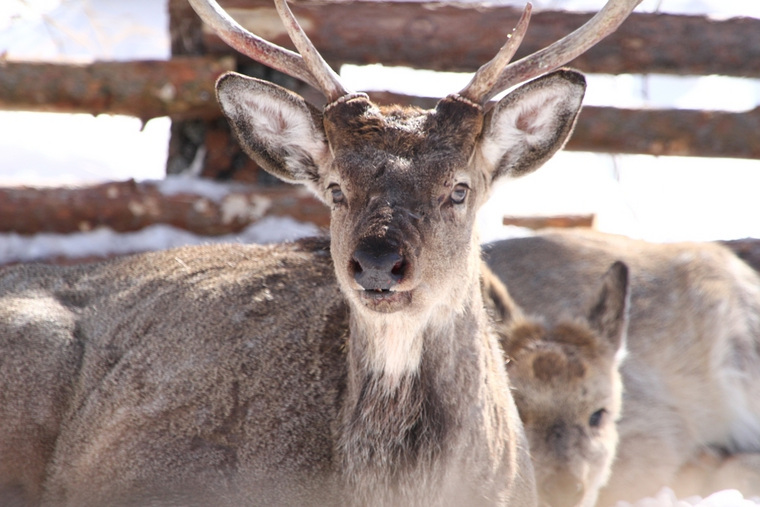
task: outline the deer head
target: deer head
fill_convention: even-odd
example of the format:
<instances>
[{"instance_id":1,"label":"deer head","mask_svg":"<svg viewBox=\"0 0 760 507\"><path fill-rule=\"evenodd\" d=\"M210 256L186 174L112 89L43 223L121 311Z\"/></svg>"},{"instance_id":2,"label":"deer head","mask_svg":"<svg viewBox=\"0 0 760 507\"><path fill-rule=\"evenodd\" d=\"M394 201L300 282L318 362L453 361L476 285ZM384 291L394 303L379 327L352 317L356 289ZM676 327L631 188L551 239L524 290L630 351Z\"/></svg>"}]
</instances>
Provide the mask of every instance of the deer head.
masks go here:
<instances>
[{"instance_id":1,"label":"deer head","mask_svg":"<svg viewBox=\"0 0 760 507\"><path fill-rule=\"evenodd\" d=\"M268 82L231 73L218 79L217 97L243 148L263 168L283 180L305 184L331 208L331 249L339 284L356 313L387 326L390 314L404 313L410 324L426 325L437 312L461 311L473 293L478 293L479 245L474 229L476 211L484 203L495 180L523 175L535 170L563 146L573 128L585 90L585 80L580 73L561 69L520 86L494 105L487 102L498 93L514 85L558 68L613 31L636 5L639 0L613 0L582 28L543 50L521 60L509 63L527 28L530 12L529 4L512 35L494 59L483 66L463 90L441 99L433 110L375 106L365 94L348 91L310 43L283 0L274 2L300 56L245 31L212 1L189 0L197 12L232 47L262 63L300 79L325 93L328 103L321 112L299 96ZM415 364L418 353L412 343L398 349L399 369Z\"/></svg>"},{"instance_id":2,"label":"deer head","mask_svg":"<svg viewBox=\"0 0 760 507\"><path fill-rule=\"evenodd\" d=\"M629 309L628 268L621 262L615 262L605 274L598 292L584 315L561 318L552 326L546 325L542 319L526 319L507 293L488 290L500 328L501 341L508 358L507 370L515 388L515 399L530 444L541 505L547 507L591 507L595 505L600 489L608 480L618 441L616 422L620 415L622 399L622 382L619 369L624 356Z\"/></svg>"}]
</instances>

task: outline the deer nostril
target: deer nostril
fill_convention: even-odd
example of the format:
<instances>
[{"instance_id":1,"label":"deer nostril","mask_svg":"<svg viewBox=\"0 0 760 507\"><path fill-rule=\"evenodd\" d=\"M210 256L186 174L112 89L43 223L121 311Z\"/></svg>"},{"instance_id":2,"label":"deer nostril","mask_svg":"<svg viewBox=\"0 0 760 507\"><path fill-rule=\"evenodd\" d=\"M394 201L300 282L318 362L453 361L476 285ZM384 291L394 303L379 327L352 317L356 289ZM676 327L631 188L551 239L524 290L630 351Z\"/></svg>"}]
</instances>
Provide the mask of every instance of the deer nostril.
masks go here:
<instances>
[{"instance_id":1,"label":"deer nostril","mask_svg":"<svg viewBox=\"0 0 760 507\"><path fill-rule=\"evenodd\" d=\"M399 283L405 273L407 264L403 256L397 252L386 252L378 253L359 249L354 252L352 257L350 269L352 270L354 278L365 290L389 290Z\"/></svg>"},{"instance_id":2,"label":"deer nostril","mask_svg":"<svg viewBox=\"0 0 760 507\"><path fill-rule=\"evenodd\" d=\"M407 265L406 261L402 258L402 259L395 263L391 269L391 273L395 276L399 277L399 278L403 277L404 273L406 270L406 265Z\"/></svg>"}]
</instances>

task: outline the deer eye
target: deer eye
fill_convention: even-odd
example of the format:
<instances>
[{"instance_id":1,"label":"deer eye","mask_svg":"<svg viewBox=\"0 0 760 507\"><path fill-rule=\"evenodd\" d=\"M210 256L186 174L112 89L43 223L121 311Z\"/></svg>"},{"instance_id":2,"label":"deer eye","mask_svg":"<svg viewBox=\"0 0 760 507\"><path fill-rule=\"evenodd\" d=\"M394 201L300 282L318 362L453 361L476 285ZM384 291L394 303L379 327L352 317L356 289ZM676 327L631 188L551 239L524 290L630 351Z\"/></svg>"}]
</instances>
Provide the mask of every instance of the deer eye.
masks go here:
<instances>
[{"instance_id":1,"label":"deer eye","mask_svg":"<svg viewBox=\"0 0 760 507\"><path fill-rule=\"evenodd\" d=\"M606 414L608 413L606 409L599 409L592 414L589 419L589 426L593 428L598 428L601 426L605 419Z\"/></svg>"},{"instance_id":2,"label":"deer eye","mask_svg":"<svg viewBox=\"0 0 760 507\"><path fill-rule=\"evenodd\" d=\"M464 184L457 184L452 191L450 196L451 201L456 204L462 204L465 200L467 196L469 191L469 187Z\"/></svg>"},{"instance_id":3,"label":"deer eye","mask_svg":"<svg viewBox=\"0 0 760 507\"><path fill-rule=\"evenodd\" d=\"M345 202L345 196L339 185L333 184L328 187L328 192L329 190L331 196L333 204L339 204Z\"/></svg>"}]
</instances>

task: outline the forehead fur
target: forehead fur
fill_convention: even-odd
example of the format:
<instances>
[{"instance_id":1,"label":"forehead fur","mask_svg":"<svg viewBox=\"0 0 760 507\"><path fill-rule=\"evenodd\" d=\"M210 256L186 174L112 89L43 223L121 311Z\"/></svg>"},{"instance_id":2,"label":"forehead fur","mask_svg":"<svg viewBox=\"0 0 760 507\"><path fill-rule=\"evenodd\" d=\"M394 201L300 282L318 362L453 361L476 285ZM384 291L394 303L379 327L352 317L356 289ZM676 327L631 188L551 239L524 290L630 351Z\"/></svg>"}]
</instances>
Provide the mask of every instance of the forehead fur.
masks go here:
<instances>
[{"instance_id":1,"label":"forehead fur","mask_svg":"<svg viewBox=\"0 0 760 507\"><path fill-rule=\"evenodd\" d=\"M426 154L439 154L447 156L454 154L470 154L483 126L482 110L470 104L450 98L442 99L435 109L426 111L413 107L377 107L364 97L355 97L327 107L324 114L325 132L333 150L339 152L344 149L354 150L358 147L379 149L399 155L411 157Z\"/></svg>"},{"instance_id":2,"label":"forehead fur","mask_svg":"<svg viewBox=\"0 0 760 507\"><path fill-rule=\"evenodd\" d=\"M534 379L551 384L574 382L585 379L593 365L611 352L605 342L597 337L587 326L579 322L563 322L552 328L548 329L538 322L523 322L513 327L508 334L507 354L521 370L525 370Z\"/></svg>"}]
</instances>

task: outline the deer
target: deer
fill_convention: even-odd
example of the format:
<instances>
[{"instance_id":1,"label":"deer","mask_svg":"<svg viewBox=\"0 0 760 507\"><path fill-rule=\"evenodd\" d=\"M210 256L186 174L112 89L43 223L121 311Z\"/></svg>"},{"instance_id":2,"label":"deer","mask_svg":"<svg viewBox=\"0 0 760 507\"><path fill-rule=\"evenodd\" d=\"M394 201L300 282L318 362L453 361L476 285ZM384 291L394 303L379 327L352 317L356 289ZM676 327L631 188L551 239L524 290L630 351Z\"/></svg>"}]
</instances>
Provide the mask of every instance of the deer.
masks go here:
<instances>
[{"instance_id":1,"label":"deer","mask_svg":"<svg viewBox=\"0 0 760 507\"><path fill-rule=\"evenodd\" d=\"M627 351L625 347L630 303L628 269L624 263L617 261L597 280L587 280L590 298L572 311L556 315L550 310L545 313L529 313L517 304L499 277L487 266L483 269L481 281L485 302L495 323L500 342L506 354L506 365L517 407L526 432L534 466L540 507L594 506L600 489L608 480L618 441L617 422L621 413L622 395L620 365Z\"/></svg>"},{"instance_id":2,"label":"deer","mask_svg":"<svg viewBox=\"0 0 760 507\"><path fill-rule=\"evenodd\" d=\"M508 358L507 369L531 449L540 502L552 506L606 507L654 496L666 486L679 497L704 496L725 489L738 489L746 496L760 496L760 276L726 247L715 243L655 243L589 230L544 230L532 236L499 241L485 246L485 256L496 282L504 282L509 290L484 290L500 329L499 333ZM620 340L605 340L605 334L592 327L587 339L580 339L577 331L567 332L604 299L595 286L615 287L609 281L610 273L621 260L629 269L630 310L606 321L628 330ZM554 371L546 375L534 366L547 354L556 354ZM607 297L615 293L620 308L621 290L607 289ZM535 328L530 340L524 339L526 326ZM588 340L609 344L589 347Z\"/></svg>"},{"instance_id":3,"label":"deer","mask_svg":"<svg viewBox=\"0 0 760 507\"><path fill-rule=\"evenodd\" d=\"M284 181L306 185L331 208L330 236L272 245L209 245L146 253L83 266L20 265L0 273L0 504L54 506L137 505L451 505L536 505L534 476L525 435L513 399L503 357L480 293L480 248L474 217L496 181L532 172L561 148L573 129L586 88L582 74L561 67L617 28L638 1L612 0L579 30L531 55L510 63L531 17L529 5L506 44L460 92L442 98L433 110L374 105L365 94L347 90L310 42L284 0L274 3L299 54L276 46L243 29L214 1L190 0L194 9L233 49L317 88L328 101L321 111L285 88L233 72L216 81L217 99L243 149L264 169ZM498 93L519 85L493 105L488 102Z\"/></svg>"}]
</instances>

